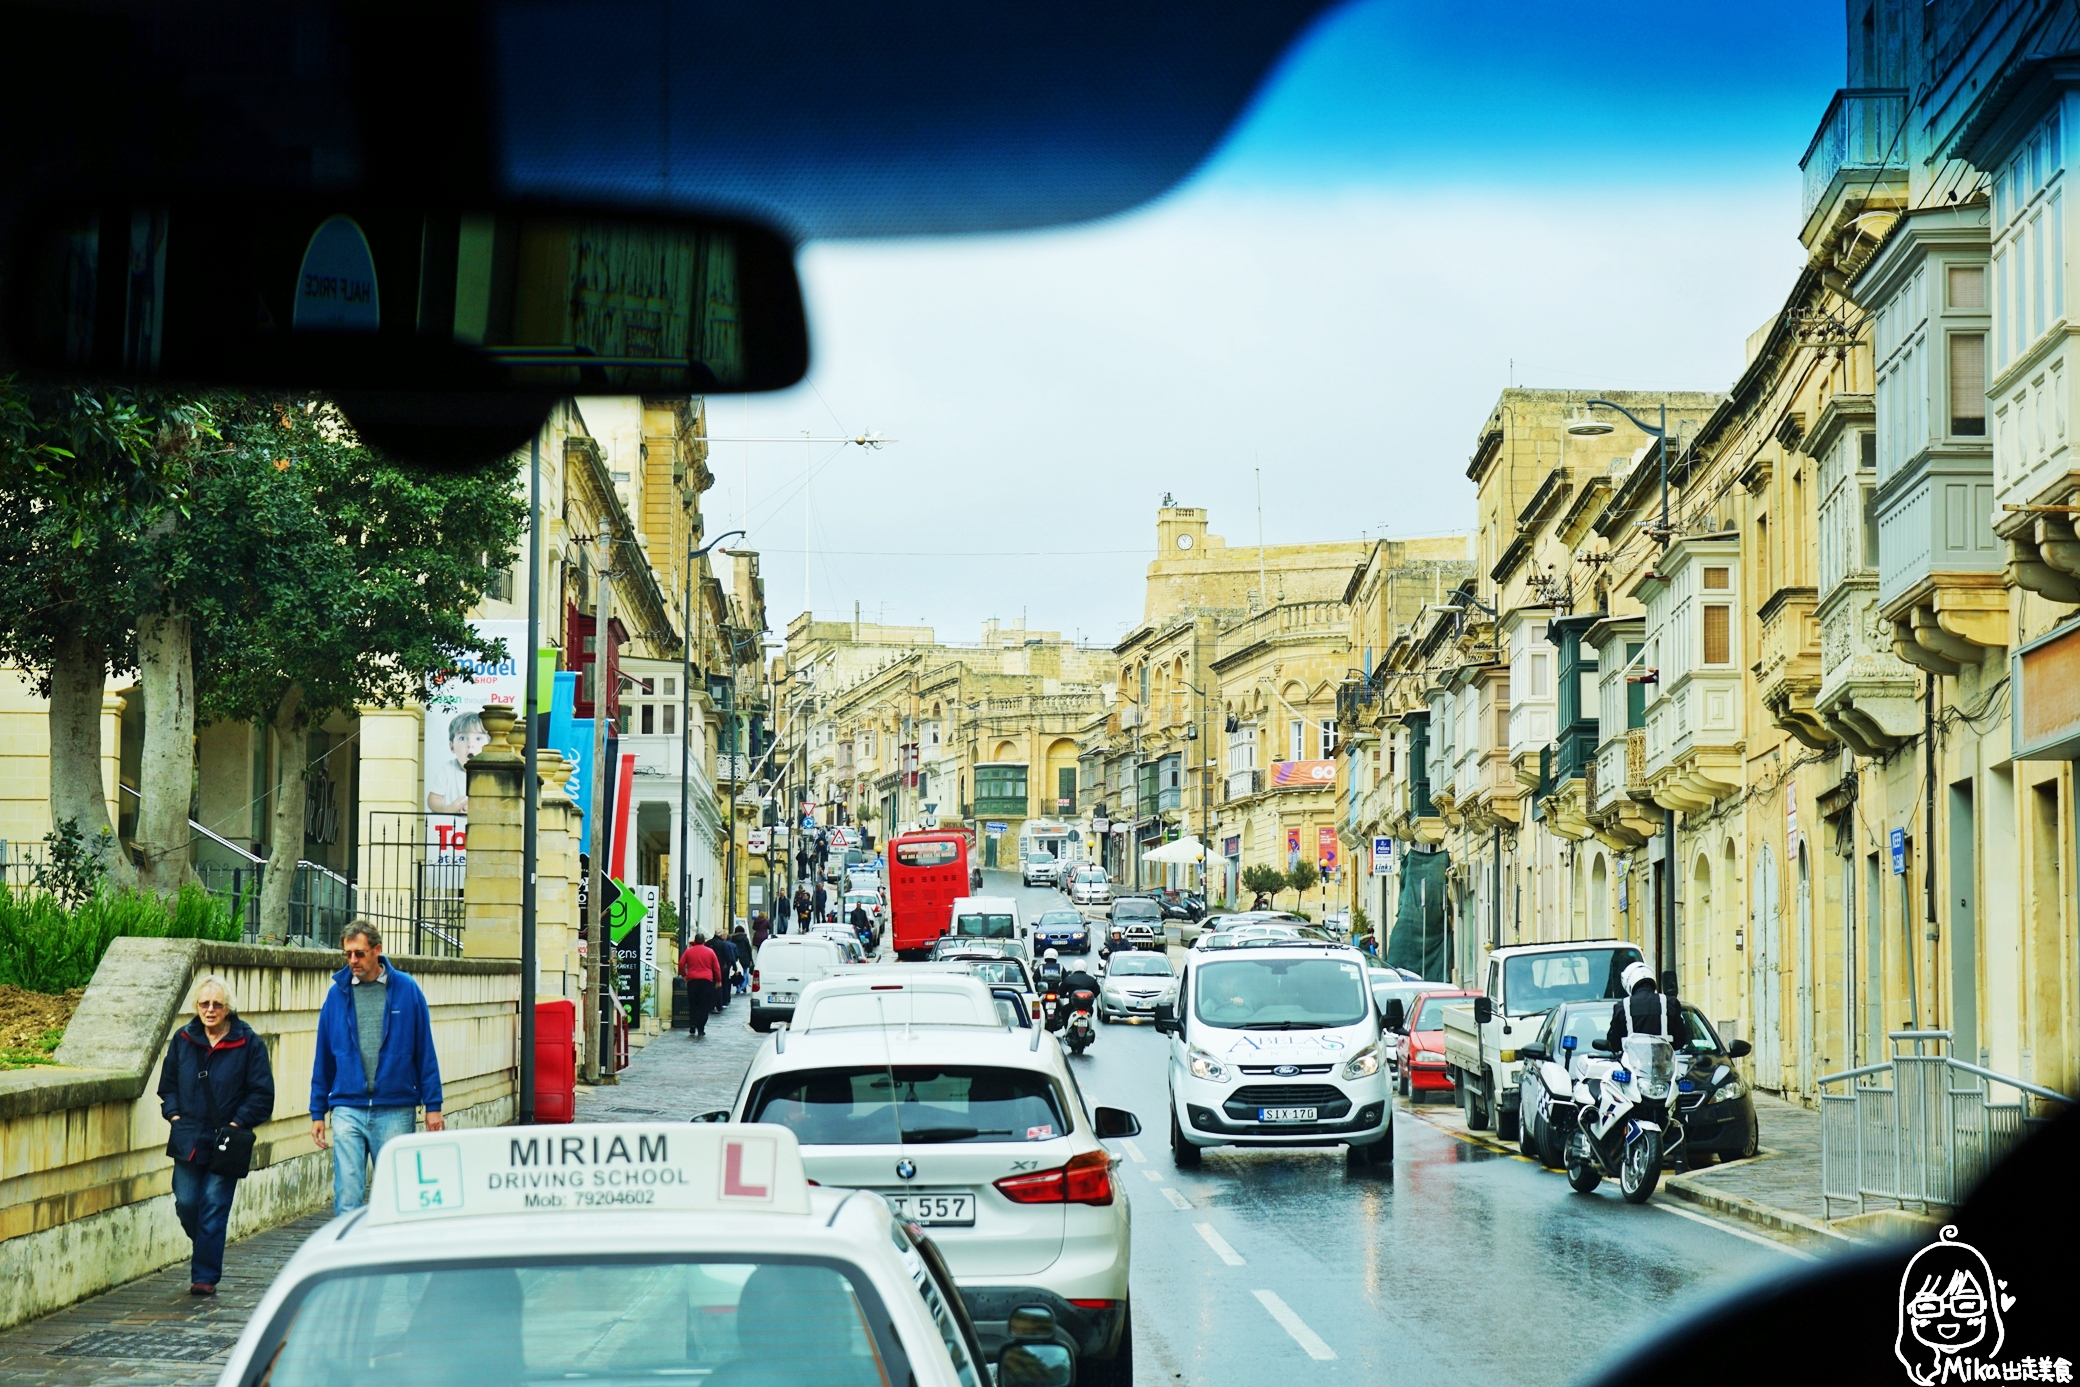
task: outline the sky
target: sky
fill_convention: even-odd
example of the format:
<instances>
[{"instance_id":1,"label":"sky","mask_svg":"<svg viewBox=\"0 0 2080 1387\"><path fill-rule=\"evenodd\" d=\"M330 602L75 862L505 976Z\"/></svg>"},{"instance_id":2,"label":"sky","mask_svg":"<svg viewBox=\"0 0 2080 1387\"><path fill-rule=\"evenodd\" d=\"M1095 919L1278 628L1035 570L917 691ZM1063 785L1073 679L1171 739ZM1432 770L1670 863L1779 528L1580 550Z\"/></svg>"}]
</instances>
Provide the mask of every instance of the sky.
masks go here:
<instances>
[{"instance_id":1,"label":"sky","mask_svg":"<svg viewBox=\"0 0 2080 1387\"><path fill-rule=\"evenodd\" d=\"M1187 182L1152 205L1088 226L984 237L810 243L801 256L814 363L804 384L769 396L712 398L708 429L717 438L880 433L896 441L873 451L825 443L715 444L716 485L703 502L710 534L749 523L776 633L800 611L935 625L940 639L973 640L991 616L1108 645L1137 624L1161 497L1208 508L1212 531L1243 545L1266 543L1437 535L1471 527L1473 494L1464 472L1477 431L1503 387L1726 389L1743 365L1744 339L1780 306L1800 265L1798 161L1843 74L1843 7L1818 0L1761 0L1710 8L1604 2L1485 5L1474 45L1458 7L1402 0L1359 0L1328 15L1287 54L1215 155Z\"/></svg>"}]
</instances>

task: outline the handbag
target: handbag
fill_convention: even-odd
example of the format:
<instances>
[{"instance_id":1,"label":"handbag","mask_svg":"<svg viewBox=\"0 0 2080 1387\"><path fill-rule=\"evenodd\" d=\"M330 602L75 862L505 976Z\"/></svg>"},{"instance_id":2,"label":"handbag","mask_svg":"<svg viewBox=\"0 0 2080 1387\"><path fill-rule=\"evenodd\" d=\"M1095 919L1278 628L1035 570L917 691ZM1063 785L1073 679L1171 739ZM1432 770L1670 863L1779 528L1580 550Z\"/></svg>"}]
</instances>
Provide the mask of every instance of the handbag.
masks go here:
<instances>
[{"instance_id":1,"label":"handbag","mask_svg":"<svg viewBox=\"0 0 2080 1387\"><path fill-rule=\"evenodd\" d=\"M212 1174L229 1177L235 1180L243 1178L250 1173L252 1156L256 1139L255 1134L248 1129L228 1125L218 1129L211 1138L209 1168Z\"/></svg>"}]
</instances>

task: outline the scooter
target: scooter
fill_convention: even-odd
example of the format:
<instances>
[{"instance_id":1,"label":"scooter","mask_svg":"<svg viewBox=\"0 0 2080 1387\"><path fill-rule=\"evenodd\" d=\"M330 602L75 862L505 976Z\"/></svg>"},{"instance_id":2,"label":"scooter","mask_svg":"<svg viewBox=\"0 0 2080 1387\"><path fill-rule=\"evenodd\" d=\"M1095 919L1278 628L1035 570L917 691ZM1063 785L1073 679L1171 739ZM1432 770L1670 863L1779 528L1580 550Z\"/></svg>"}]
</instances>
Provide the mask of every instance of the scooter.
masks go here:
<instances>
[{"instance_id":1,"label":"scooter","mask_svg":"<svg viewBox=\"0 0 2080 1387\"><path fill-rule=\"evenodd\" d=\"M1573 1087L1572 1131L1565 1137L1565 1167L1570 1187L1580 1193L1591 1193L1605 1177L1617 1178L1624 1200L1636 1204L1647 1202L1658 1184L1663 1159L1679 1147L1685 1136L1669 1105L1674 1086L1674 1046L1663 1036L1625 1035L1619 1059L1584 1057ZM1565 1037L1562 1050L1572 1059L1574 1037ZM1590 1048L1610 1054L1600 1042Z\"/></svg>"},{"instance_id":2,"label":"scooter","mask_svg":"<svg viewBox=\"0 0 2080 1387\"><path fill-rule=\"evenodd\" d=\"M1068 1012L1063 1031L1063 1040L1073 1054L1080 1055L1095 1040L1095 1030L1092 1023L1092 1014L1095 1003L1094 994L1085 989L1078 989L1062 1003Z\"/></svg>"}]
</instances>

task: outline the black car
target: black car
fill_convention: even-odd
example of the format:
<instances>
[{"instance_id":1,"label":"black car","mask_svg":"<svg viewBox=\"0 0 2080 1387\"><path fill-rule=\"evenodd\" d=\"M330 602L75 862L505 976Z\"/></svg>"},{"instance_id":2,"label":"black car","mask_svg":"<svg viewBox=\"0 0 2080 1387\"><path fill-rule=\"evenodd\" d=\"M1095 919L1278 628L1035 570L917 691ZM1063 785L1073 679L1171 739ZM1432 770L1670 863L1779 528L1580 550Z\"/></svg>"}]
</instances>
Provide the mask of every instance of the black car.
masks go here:
<instances>
[{"instance_id":1,"label":"black car","mask_svg":"<svg viewBox=\"0 0 2080 1387\"><path fill-rule=\"evenodd\" d=\"M1160 943L1164 913L1159 903L1147 894L1116 897L1112 904L1108 937L1109 949L1154 948Z\"/></svg>"},{"instance_id":2,"label":"black car","mask_svg":"<svg viewBox=\"0 0 2080 1387\"><path fill-rule=\"evenodd\" d=\"M1751 1053L1747 1041L1724 1044L1708 1020L1694 1006L1681 1007L1689 1038L1677 1047L1676 1111L1686 1136L1675 1157L1694 1166L1706 1158L1741 1159L1755 1155L1759 1136L1753 1100L1732 1062ZM1548 1120L1554 1098L1571 1102L1570 1096L1549 1094L1539 1059L1552 1058L1573 1068L1563 1041L1574 1037L1574 1057L1601 1053L1594 1048L1607 1038L1614 1003L1608 999L1563 1004L1547 1014L1533 1042L1517 1052L1526 1061L1519 1070L1520 1141L1524 1154L1554 1169L1563 1165L1565 1124Z\"/></svg>"}]
</instances>

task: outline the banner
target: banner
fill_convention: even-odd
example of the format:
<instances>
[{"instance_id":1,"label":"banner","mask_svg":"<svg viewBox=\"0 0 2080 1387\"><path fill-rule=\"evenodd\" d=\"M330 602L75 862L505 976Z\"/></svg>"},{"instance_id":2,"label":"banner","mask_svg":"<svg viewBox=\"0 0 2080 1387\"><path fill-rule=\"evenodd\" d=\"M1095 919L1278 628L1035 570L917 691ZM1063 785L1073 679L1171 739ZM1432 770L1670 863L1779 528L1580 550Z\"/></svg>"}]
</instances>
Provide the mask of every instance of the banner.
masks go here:
<instances>
[{"instance_id":1,"label":"banner","mask_svg":"<svg viewBox=\"0 0 2080 1387\"><path fill-rule=\"evenodd\" d=\"M1335 760L1313 760L1281 761L1272 764L1271 788L1333 788L1337 773Z\"/></svg>"},{"instance_id":2,"label":"banner","mask_svg":"<svg viewBox=\"0 0 2080 1387\"><path fill-rule=\"evenodd\" d=\"M1301 851L1301 830L1296 827L1286 829L1286 856L1287 870L1291 871L1298 863Z\"/></svg>"},{"instance_id":3,"label":"banner","mask_svg":"<svg viewBox=\"0 0 2080 1387\"><path fill-rule=\"evenodd\" d=\"M474 663L462 676L431 688L425 700L423 767L425 791L421 807L427 812L429 863L458 865L465 860L468 804L467 761L487 746L490 739L481 718L482 709L494 705L506 706L519 715L525 695L526 622L507 620L476 620L471 624L486 641L503 640L507 654L503 661Z\"/></svg>"},{"instance_id":4,"label":"banner","mask_svg":"<svg viewBox=\"0 0 2080 1387\"><path fill-rule=\"evenodd\" d=\"M1317 832L1317 867L1322 874L1326 876L1336 871L1339 863L1339 842L1336 828L1330 826L1320 826Z\"/></svg>"}]
</instances>

